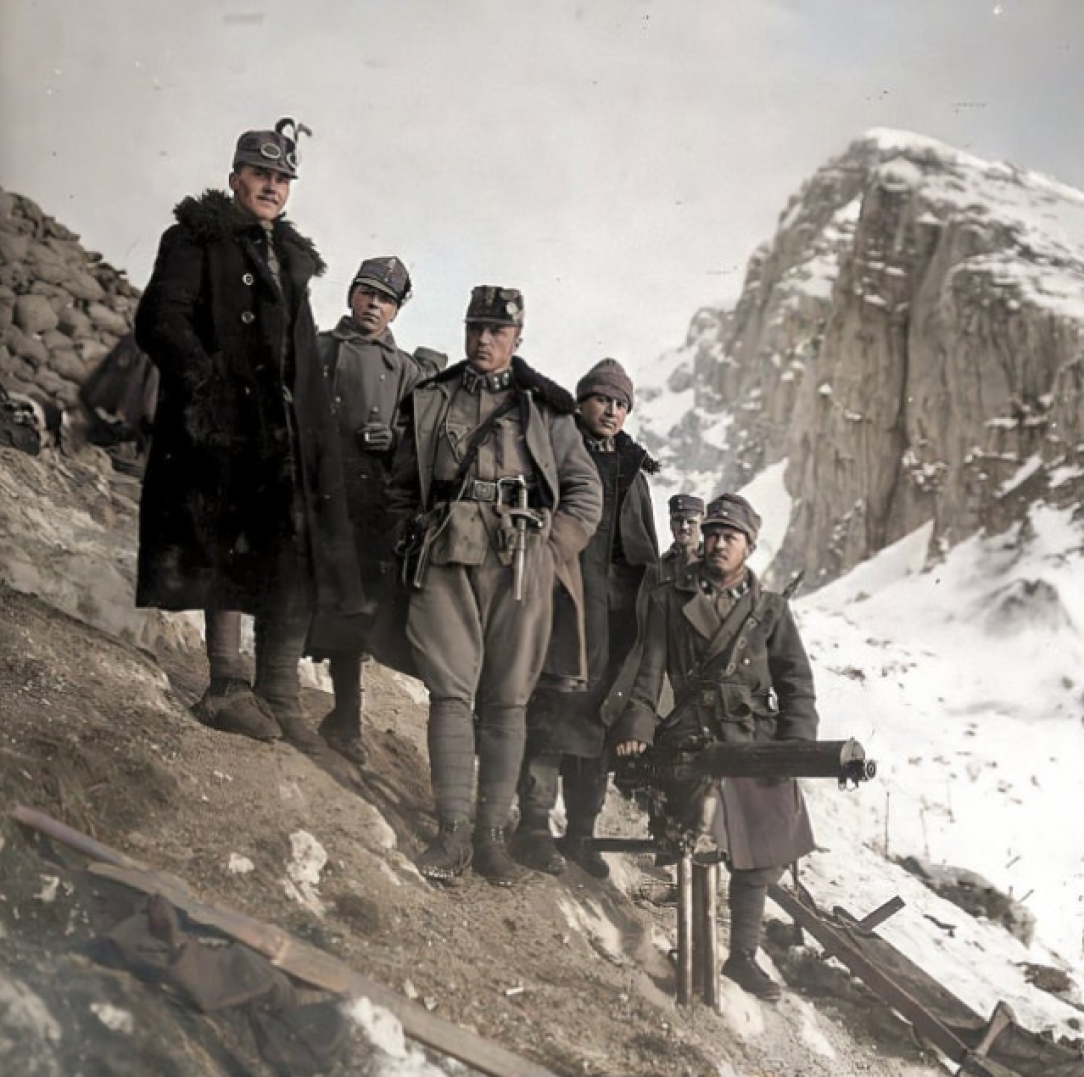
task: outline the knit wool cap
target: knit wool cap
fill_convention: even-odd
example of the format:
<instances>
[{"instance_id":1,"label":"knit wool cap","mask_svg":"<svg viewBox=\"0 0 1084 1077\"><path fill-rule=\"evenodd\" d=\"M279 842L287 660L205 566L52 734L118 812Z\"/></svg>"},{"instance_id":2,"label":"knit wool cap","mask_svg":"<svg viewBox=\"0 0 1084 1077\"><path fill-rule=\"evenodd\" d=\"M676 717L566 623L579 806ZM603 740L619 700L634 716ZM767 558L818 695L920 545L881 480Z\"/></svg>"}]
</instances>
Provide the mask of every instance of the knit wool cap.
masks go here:
<instances>
[{"instance_id":1,"label":"knit wool cap","mask_svg":"<svg viewBox=\"0 0 1084 1077\"><path fill-rule=\"evenodd\" d=\"M592 367L580 380L576 388L576 401L580 402L593 395L603 395L624 402L631 413L634 405L634 387L631 379L618 361L611 358L605 358Z\"/></svg>"},{"instance_id":2,"label":"knit wool cap","mask_svg":"<svg viewBox=\"0 0 1084 1077\"><path fill-rule=\"evenodd\" d=\"M712 528L731 527L743 532L754 543L757 539L762 523L762 519L745 498L738 494L724 493L710 502L707 507L707 514L701 525L702 531L706 532Z\"/></svg>"}]
</instances>

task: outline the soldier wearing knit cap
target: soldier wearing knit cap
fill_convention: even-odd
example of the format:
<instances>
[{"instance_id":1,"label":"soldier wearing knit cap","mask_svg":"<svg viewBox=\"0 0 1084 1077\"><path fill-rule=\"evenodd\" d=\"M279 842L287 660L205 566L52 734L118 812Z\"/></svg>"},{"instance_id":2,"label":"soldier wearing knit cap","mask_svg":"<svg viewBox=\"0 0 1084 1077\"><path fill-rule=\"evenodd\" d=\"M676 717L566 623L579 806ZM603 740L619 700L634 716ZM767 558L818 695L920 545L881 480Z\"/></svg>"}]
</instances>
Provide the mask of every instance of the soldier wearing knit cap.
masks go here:
<instances>
[{"instance_id":1,"label":"soldier wearing knit cap","mask_svg":"<svg viewBox=\"0 0 1084 1077\"><path fill-rule=\"evenodd\" d=\"M634 387L631 379L618 361L611 358L605 358L592 367L580 380L576 388L576 397L578 404L594 395L608 396L624 404L626 412L632 412L634 405Z\"/></svg>"},{"instance_id":2,"label":"soldier wearing knit cap","mask_svg":"<svg viewBox=\"0 0 1084 1077\"><path fill-rule=\"evenodd\" d=\"M528 748L519 788L520 821L512 851L525 865L554 875L563 870L565 856L596 877L605 877L610 870L591 842L606 795L608 763L606 729L599 710L635 642L637 596L645 575L657 568L658 547L647 475L659 467L646 450L621 429L635 398L632 381L617 361L604 358L581 379L577 387L580 431L603 491L603 511L598 530L578 557L584 583L587 636L588 690L569 697L560 696L549 686L539 686L528 709ZM550 814L556 803L559 784L563 792L568 824L559 849L550 832Z\"/></svg>"}]
</instances>

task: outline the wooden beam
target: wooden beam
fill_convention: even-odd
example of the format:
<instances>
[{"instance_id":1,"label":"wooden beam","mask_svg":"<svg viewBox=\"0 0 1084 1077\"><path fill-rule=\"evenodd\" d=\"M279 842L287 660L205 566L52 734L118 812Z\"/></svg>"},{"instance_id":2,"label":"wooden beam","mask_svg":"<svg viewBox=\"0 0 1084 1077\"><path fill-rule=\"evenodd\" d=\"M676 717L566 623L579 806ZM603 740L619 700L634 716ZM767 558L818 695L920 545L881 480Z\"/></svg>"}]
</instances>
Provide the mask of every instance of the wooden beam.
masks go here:
<instances>
[{"instance_id":1,"label":"wooden beam","mask_svg":"<svg viewBox=\"0 0 1084 1077\"><path fill-rule=\"evenodd\" d=\"M64 844L96 862L88 866L90 874L111 880L146 895L160 894L195 923L222 933L266 956L277 967L300 981L342 996L363 996L397 1016L407 1037L463 1062L489 1077L557 1077L551 1070L514 1054L496 1044L432 1014L384 986L357 973L344 962L274 926L227 907L211 905L196 899L180 879L149 869L121 853L35 809L18 806L10 813L17 821Z\"/></svg>"}]
</instances>

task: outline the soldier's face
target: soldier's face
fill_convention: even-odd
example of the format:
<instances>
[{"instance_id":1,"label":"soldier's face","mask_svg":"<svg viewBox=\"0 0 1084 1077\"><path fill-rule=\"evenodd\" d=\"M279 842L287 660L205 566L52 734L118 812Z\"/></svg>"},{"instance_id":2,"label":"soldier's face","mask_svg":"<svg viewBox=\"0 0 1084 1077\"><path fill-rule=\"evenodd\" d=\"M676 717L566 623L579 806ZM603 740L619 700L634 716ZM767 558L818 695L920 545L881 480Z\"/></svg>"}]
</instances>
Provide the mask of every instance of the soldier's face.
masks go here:
<instances>
[{"instance_id":1,"label":"soldier's face","mask_svg":"<svg viewBox=\"0 0 1084 1077\"><path fill-rule=\"evenodd\" d=\"M399 308L394 299L387 294L360 284L353 289L350 298L350 306L353 317L360 329L363 336L370 338L380 337L395 318Z\"/></svg>"},{"instance_id":2,"label":"soldier's face","mask_svg":"<svg viewBox=\"0 0 1084 1077\"><path fill-rule=\"evenodd\" d=\"M592 437L600 439L613 437L622 430L628 413L628 406L624 401L601 394L593 394L580 402L579 409L582 423Z\"/></svg>"},{"instance_id":3,"label":"soldier's face","mask_svg":"<svg viewBox=\"0 0 1084 1077\"><path fill-rule=\"evenodd\" d=\"M704 565L712 576L722 579L732 576L743 567L752 549L749 539L742 531L728 527L713 527L704 532Z\"/></svg>"},{"instance_id":4,"label":"soldier's face","mask_svg":"<svg viewBox=\"0 0 1084 1077\"><path fill-rule=\"evenodd\" d=\"M503 372L509 365L520 340L520 329L515 326L484 323L468 323L466 327L466 356L473 369L481 374L490 374Z\"/></svg>"},{"instance_id":5,"label":"soldier's face","mask_svg":"<svg viewBox=\"0 0 1084 1077\"><path fill-rule=\"evenodd\" d=\"M260 221L273 221L284 211L290 192L292 180L282 173L271 169L242 164L229 176L229 184L236 202Z\"/></svg>"},{"instance_id":6,"label":"soldier's face","mask_svg":"<svg viewBox=\"0 0 1084 1077\"><path fill-rule=\"evenodd\" d=\"M700 544L700 517L695 515L688 516L684 515L671 515L670 520L670 529L675 544L684 548L694 549Z\"/></svg>"}]
</instances>

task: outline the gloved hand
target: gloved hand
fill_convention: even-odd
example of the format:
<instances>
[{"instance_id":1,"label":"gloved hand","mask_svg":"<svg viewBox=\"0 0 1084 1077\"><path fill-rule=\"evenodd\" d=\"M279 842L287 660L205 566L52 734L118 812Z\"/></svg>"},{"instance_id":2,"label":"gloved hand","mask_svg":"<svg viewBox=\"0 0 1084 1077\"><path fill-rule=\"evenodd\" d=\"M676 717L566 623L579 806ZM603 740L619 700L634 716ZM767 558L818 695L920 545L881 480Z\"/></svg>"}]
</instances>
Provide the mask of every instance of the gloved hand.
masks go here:
<instances>
[{"instance_id":1,"label":"gloved hand","mask_svg":"<svg viewBox=\"0 0 1084 1077\"><path fill-rule=\"evenodd\" d=\"M374 422L365 424L357 430L355 434L358 446L362 452L380 454L387 452L392 446L394 439L394 433L390 427L381 423Z\"/></svg>"}]
</instances>

